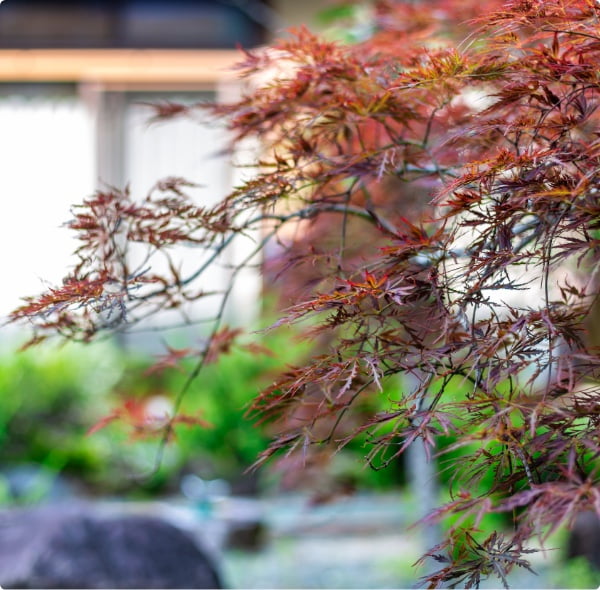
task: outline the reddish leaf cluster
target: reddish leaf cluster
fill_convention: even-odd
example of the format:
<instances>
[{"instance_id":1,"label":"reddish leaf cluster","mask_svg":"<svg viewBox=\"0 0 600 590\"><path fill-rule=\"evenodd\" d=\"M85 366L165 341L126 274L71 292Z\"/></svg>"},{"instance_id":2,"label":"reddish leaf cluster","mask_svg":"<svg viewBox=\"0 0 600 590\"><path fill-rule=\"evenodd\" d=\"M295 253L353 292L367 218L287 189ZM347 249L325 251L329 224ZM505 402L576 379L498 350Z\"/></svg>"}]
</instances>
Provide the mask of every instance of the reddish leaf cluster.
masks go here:
<instances>
[{"instance_id":1,"label":"reddish leaf cluster","mask_svg":"<svg viewBox=\"0 0 600 590\"><path fill-rule=\"evenodd\" d=\"M121 421L130 427L132 438L143 438L160 436L164 433L170 440L174 435L174 425L181 425L210 428L210 424L199 417L181 414L172 417L167 413L158 414L152 411L147 400L139 400L131 398L125 400L121 406L116 408L108 415L104 417L88 430L88 436L116 421Z\"/></svg>"},{"instance_id":2,"label":"reddish leaf cluster","mask_svg":"<svg viewBox=\"0 0 600 590\"><path fill-rule=\"evenodd\" d=\"M120 329L125 323L131 325L160 310L179 307L183 303L211 294L204 291L197 292L190 286L200 275L207 265L205 259L198 270L190 272L189 276L182 276L172 253L174 246L194 246L206 249L217 248L230 239L223 234L236 233L225 207L218 205L210 209L199 207L182 191L194 185L182 179L173 177L159 181L149 195L137 203L126 190L99 191L74 209L74 218L66 225L77 232L81 244L75 252L79 260L71 275L65 278L61 286L51 288L43 296L26 298L26 303L11 314L12 321L28 319L36 330L32 342L38 342L57 332L70 338L87 341L100 331ZM152 272L152 265L159 256L165 260L169 272L160 274Z\"/></svg>"},{"instance_id":3,"label":"reddish leaf cluster","mask_svg":"<svg viewBox=\"0 0 600 590\"><path fill-rule=\"evenodd\" d=\"M600 5L592 0L520 0L487 2L481 15L480 1L434 0L425 11L412 4L381 0L373 3L372 35L354 46L325 41L303 29L266 51L246 53L240 68L241 77L263 76L238 103L212 106L212 113L227 120L236 139L258 138L266 148L254 175L210 211L193 206L183 195L184 182L173 179L158 187L159 195L136 205L125 192L98 193L71 224L83 241L74 278L16 311L13 319L29 319L41 334L56 330L73 337L115 327L106 317L106 307L120 306L116 320L134 323L136 309L150 305L150 313L192 296L189 287L237 235L262 227L264 237L246 261L263 248L269 254L264 273L283 285L287 306L276 325L307 322L316 355L303 366L292 367L256 399L253 411L263 420L272 420L281 432L260 461L277 454L299 452L304 458L366 432L371 446L368 457L373 467L386 466L419 437L434 453L473 448L454 464L453 500L430 517L454 514L476 517L493 512L518 513L512 537L480 539L465 519L431 555L447 564L429 582L476 584L491 573L503 579L513 566L526 566L524 544L544 527L570 523L578 511L593 509L600 515L598 344L587 327L596 314L600 229L600 78ZM137 242L168 258L171 245L188 243L207 249L209 259L187 277L180 277L173 262L166 277L128 267L127 246ZM365 397L377 395L397 374L407 376L402 393L386 410L356 421L353 412ZM203 363L229 348L234 333L217 327L191 378L197 377ZM157 116L191 113L193 109L157 106ZM436 438L441 433L454 435L456 444L436 450ZM485 487L479 496L464 492L478 484ZM132 290L141 281L153 282L149 289Z\"/></svg>"}]
</instances>

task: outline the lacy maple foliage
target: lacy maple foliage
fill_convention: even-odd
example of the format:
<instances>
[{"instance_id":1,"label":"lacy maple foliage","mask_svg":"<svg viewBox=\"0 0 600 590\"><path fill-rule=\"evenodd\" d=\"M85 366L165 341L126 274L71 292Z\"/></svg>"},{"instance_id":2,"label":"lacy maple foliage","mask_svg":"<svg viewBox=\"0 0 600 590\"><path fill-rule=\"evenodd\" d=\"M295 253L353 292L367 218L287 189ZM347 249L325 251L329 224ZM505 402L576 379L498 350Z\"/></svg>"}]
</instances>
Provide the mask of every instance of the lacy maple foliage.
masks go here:
<instances>
[{"instance_id":1,"label":"lacy maple foliage","mask_svg":"<svg viewBox=\"0 0 600 590\"><path fill-rule=\"evenodd\" d=\"M330 43L302 28L268 49L245 53L239 65L240 77L253 81L238 103L211 106L213 114L226 120L236 142L257 137L264 148L255 174L214 207L200 208L187 198L183 179L167 179L141 204L122 191L99 192L77 209L70 227L78 232L80 263L63 285L27 301L11 318L32 323L35 342L55 332L86 341L103 331L127 328L146 315L207 295L192 286L237 236L260 229L262 237L231 278L257 253L268 248L264 274L282 286L287 305L276 325L298 323L318 345L315 356L304 365L291 368L255 399L252 414L280 425L280 434L259 462L279 453L305 453L342 446L360 433L369 433L369 462L376 468L389 465L418 437L435 453L438 434L453 435L454 448L476 449L456 460L451 502L429 517L466 516L429 555L444 564L427 582L474 585L491 573L503 579L514 566L525 566L529 539L571 522L580 510L600 511L599 351L588 324L594 317L600 255L600 4L593 0L428 1L427 11L413 3L374 1L372 29L367 39L353 44ZM170 247L187 243L210 253L193 273L181 277L172 261L166 276L153 274L147 262L157 253L170 259ZM389 400L389 409L356 424L352 410L397 375L410 377L399 399ZM228 349L237 332L221 326L219 316L191 378L197 377L206 359ZM484 513L505 513L515 520L513 533L480 538L475 528ZM149 252L141 265L130 269L126 250L131 244L143 245ZM157 117L186 115L200 107L157 107ZM481 494L475 484L491 471L496 475Z\"/></svg>"}]
</instances>

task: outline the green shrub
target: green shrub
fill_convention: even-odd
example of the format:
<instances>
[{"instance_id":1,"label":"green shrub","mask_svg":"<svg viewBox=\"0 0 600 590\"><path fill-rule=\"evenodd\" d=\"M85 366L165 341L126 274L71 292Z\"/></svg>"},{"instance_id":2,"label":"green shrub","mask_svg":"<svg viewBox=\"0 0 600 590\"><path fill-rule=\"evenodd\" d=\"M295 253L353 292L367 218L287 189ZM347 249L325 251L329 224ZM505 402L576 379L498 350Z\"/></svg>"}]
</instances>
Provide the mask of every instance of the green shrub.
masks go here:
<instances>
[{"instance_id":1,"label":"green shrub","mask_svg":"<svg viewBox=\"0 0 600 590\"><path fill-rule=\"evenodd\" d=\"M87 349L71 345L59 349L44 347L20 353L4 351L0 356L0 447L2 451L2 469L4 476L18 465L37 465L51 471L77 475L92 480L100 475L115 451L109 437L86 437L86 432L96 419L108 411L107 394L121 375L123 367L114 348L109 345L100 345ZM2 498L6 500L7 494L2 493Z\"/></svg>"},{"instance_id":2,"label":"green shrub","mask_svg":"<svg viewBox=\"0 0 600 590\"><path fill-rule=\"evenodd\" d=\"M177 426L175 440L166 446L159 470L155 471L159 438L135 438L126 424L116 421L88 436L87 431L127 399L140 401L159 400L171 405L186 381L187 374L173 369L156 372L148 371L157 359L124 353L116 344L104 343L85 347L70 345L59 348L45 346L21 353L10 350L0 351L0 447L3 453L0 468L0 504L11 500L6 474L23 465L37 466L41 473L38 483L20 501L35 501L47 491L48 473L60 473L95 494L153 494L176 490L181 472L192 472L206 479L222 478L235 482L266 447L273 432L270 425L257 425L246 414L249 403L263 387L268 385L277 371L300 360L308 352L306 343L296 341L292 333L256 336L256 341L272 353L258 355L241 346L235 346L215 363L206 367L202 379L194 382L181 407L182 413L199 416L212 426ZM366 435L354 440L334 458L326 478L368 488L386 488L399 483L402 469L375 471L365 467L364 457L370 449ZM190 371L195 361L191 358L186 367ZM372 402L381 405L383 398L373 398ZM371 413L375 410L369 406L364 412Z\"/></svg>"}]
</instances>

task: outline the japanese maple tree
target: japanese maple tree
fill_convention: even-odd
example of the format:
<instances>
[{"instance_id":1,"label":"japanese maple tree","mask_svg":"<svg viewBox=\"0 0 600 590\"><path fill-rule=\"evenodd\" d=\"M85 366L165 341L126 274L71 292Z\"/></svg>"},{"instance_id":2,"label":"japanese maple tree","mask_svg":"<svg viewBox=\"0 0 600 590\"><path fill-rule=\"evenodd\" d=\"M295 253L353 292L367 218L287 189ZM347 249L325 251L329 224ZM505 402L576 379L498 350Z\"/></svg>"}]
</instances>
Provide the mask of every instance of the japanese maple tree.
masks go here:
<instances>
[{"instance_id":1,"label":"japanese maple tree","mask_svg":"<svg viewBox=\"0 0 600 590\"><path fill-rule=\"evenodd\" d=\"M275 327L296 323L315 343L315 356L303 365L290 368L256 398L251 414L276 425L280 433L258 462L283 453L309 461L313 453L333 452L360 434L368 433L367 461L377 469L395 460L417 438L425 442L433 453L472 448L453 464L452 500L428 518L461 515L443 543L428 553L442 564L427 582L474 585L492 573L506 583L506 574L516 566L529 567L526 559L532 538L544 537L586 509L600 514L598 345L592 327L599 287L600 231L600 4L594 0L431 0L426 6L390 1L373 2L370 33L352 44L327 41L302 29L264 50L243 53L239 73L249 84L239 102L209 106L156 105L156 117L184 116L206 108L229 124L234 146L251 137L263 146L254 174L214 207L201 207L188 197L189 184L178 178L162 180L144 201L116 189L97 192L76 209L70 227L79 234L78 265L64 283L14 310L11 320L31 323L34 343L54 334L86 342L105 332L129 329L145 317L209 295L195 285L232 242L250 233L258 236L246 259L231 272L231 281L263 251L265 276L282 289L284 305ZM221 325L228 287L202 349L169 352L164 364L176 364L183 356L198 358L188 382L198 377L204 364L229 349L239 332ZM401 375L408 377L400 397L386 400L388 410L365 417L355 409ZM194 271L182 277L171 250L175 245L192 245L205 253ZM476 526L487 513L505 513L513 520L513 531L484 538ZM168 272L154 273L146 261L166 256ZM127 250L147 248L143 263L132 267ZM166 440L181 417L175 415L160 428ZM449 449L435 448L440 433L457 440ZM175 395L178 409L188 385Z\"/></svg>"}]
</instances>

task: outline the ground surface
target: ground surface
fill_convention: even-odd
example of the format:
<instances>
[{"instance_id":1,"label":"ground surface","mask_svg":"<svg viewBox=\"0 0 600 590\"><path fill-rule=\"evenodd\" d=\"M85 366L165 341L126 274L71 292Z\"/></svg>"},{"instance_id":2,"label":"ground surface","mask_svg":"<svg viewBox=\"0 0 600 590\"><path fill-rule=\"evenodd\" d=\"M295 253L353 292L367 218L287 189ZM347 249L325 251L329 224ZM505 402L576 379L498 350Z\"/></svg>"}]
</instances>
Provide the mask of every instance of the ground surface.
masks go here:
<instances>
[{"instance_id":1,"label":"ground surface","mask_svg":"<svg viewBox=\"0 0 600 590\"><path fill-rule=\"evenodd\" d=\"M284 496L262 501L257 511L267 524L267 538L263 547L255 552L227 549L222 553L221 564L226 584L231 588L257 589L262 588L413 588L424 569L416 570L411 566L421 556L423 549L419 531L409 528L414 520L414 506L397 495L359 495L326 505L311 506L303 496ZM534 555L532 562L539 576L535 576L523 570L510 577L511 588L548 588L565 586L563 582L555 586L549 576L558 554ZM501 588L498 579L491 579L481 587L488 588Z\"/></svg>"},{"instance_id":2,"label":"ground surface","mask_svg":"<svg viewBox=\"0 0 600 590\"><path fill-rule=\"evenodd\" d=\"M201 543L213 556L227 588L262 589L323 588L340 589L367 588L371 589L414 588L424 570L411 567L424 551L420 530L410 527L417 517L415 506L401 493L383 494L360 494L323 505L313 506L304 495L284 495L261 499L224 497L196 503L174 499L168 502L129 504L127 510L148 512L165 517L196 535ZM574 576L561 560L560 549L530 556L531 565L539 575L534 575L520 568L509 577L510 588L599 588L600 574L590 579ZM264 542L253 549L229 548L226 542L228 534L240 540L245 527L258 522L264 527ZM491 578L480 585L485 589L502 587L498 578ZM119 505L108 510L123 510L123 504Z\"/></svg>"}]
</instances>

